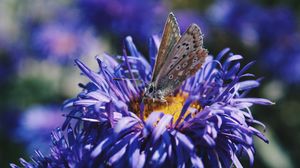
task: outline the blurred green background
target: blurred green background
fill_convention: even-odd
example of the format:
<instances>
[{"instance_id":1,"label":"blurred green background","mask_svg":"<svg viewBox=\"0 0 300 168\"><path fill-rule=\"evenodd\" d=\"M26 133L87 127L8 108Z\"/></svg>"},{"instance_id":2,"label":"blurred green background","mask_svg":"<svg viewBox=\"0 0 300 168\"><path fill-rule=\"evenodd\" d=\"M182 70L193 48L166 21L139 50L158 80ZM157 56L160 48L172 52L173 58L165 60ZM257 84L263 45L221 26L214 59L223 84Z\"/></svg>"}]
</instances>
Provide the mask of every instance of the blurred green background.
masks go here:
<instances>
[{"instance_id":1,"label":"blurred green background","mask_svg":"<svg viewBox=\"0 0 300 168\"><path fill-rule=\"evenodd\" d=\"M20 157L30 158L36 148L46 153L49 149L51 131L61 125L64 120L62 116L61 105L64 100L74 97L80 90L78 83L85 83L85 78L80 75L79 71L74 65L74 59L81 59L96 70L95 56L105 53L116 54L121 54L124 36L130 35L147 58L148 37L155 34L161 35L164 23L168 13L172 11L177 18L182 31L192 23L198 23L205 35L204 44L211 54L215 55L224 48L229 47L233 52L245 56L245 64L250 61L257 60L256 64L250 71L260 77L264 77L261 87L253 91L250 96L265 97L273 101L277 104L269 107L256 107L253 111L254 116L267 125L266 134L271 144L266 144L256 141L256 158L254 167L276 167L281 168L300 167L300 112L300 53L300 1L294 0L264 0L260 1L232 0L213 1L205 0L179 0L169 1L147 0L143 1L135 0L122 1L118 0L59 0L55 1L43 0L0 0L0 7L0 153L0 167L8 167L9 163L16 163Z\"/></svg>"}]
</instances>

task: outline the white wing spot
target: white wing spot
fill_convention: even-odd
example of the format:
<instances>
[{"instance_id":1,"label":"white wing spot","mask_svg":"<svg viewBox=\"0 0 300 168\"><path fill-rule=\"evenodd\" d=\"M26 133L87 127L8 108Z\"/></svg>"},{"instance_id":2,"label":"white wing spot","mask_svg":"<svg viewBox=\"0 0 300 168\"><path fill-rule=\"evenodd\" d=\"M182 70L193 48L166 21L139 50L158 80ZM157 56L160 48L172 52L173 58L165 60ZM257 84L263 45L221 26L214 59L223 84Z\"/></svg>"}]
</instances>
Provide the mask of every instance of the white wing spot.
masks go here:
<instances>
[{"instance_id":1,"label":"white wing spot","mask_svg":"<svg viewBox=\"0 0 300 168\"><path fill-rule=\"evenodd\" d=\"M178 76L182 76L184 71L180 71L178 74Z\"/></svg>"},{"instance_id":2,"label":"white wing spot","mask_svg":"<svg viewBox=\"0 0 300 168\"><path fill-rule=\"evenodd\" d=\"M189 63L185 62L182 64L182 68L185 68L188 64Z\"/></svg>"},{"instance_id":3,"label":"white wing spot","mask_svg":"<svg viewBox=\"0 0 300 168\"><path fill-rule=\"evenodd\" d=\"M168 76L169 79L173 79L173 75L172 74Z\"/></svg>"}]
</instances>

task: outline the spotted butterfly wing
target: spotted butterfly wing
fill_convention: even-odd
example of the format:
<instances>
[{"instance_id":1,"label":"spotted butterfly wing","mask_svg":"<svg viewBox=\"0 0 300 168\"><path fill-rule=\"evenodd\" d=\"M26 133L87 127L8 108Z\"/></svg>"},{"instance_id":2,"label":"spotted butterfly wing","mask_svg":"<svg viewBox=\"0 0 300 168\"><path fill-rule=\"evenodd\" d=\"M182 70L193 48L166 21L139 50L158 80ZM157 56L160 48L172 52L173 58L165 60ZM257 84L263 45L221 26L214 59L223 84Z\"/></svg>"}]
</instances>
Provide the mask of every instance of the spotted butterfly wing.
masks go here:
<instances>
[{"instance_id":1,"label":"spotted butterfly wing","mask_svg":"<svg viewBox=\"0 0 300 168\"><path fill-rule=\"evenodd\" d=\"M191 76L193 76L202 66L204 62L207 55L207 50L205 49L198 49L200 50L193 51L184 59L183 59L178 63L180 64L182 69L176 70L178 69L175 69L171 71L167 74L169 80L173 80L171 83L172 87L174 90L178 88L182 83L184 81Z\"/></svg>"},{"instance_id":2,"label":"spotted butterfly wing","mask_svg":"<svg viewBox=\"0 0 300 168\"><path fill-rule=\"evenodd\" d=\"M175 44L180 38L180 32L178 24L175 17L173 13L170 13L166 22L165 25L163 32L162 41L161 41L157 57L156 58L153 74L152 72L152 81L155 81L160 70L163 65L163 64L169 55L170 52L172 48Z\"/></svg>"},{"instance_id":3,"label":"spotted butterfly wing","mask_svg":"<svg viewBox=\"0 0 300 168\"><path fill-rule=\"evenodd\" d=\"M170 56L166 59L165 63L159 72L157 79L154 83L157 89L162 91L163 95L167 95L171 93L181 85L184 80L193 75L199 70L204 62L207 55L207 50L203 48L203 35L200 29L196 24L192 24L182 36L179 40L172 48L170 52Z\"/></svg>"}]
</instances>

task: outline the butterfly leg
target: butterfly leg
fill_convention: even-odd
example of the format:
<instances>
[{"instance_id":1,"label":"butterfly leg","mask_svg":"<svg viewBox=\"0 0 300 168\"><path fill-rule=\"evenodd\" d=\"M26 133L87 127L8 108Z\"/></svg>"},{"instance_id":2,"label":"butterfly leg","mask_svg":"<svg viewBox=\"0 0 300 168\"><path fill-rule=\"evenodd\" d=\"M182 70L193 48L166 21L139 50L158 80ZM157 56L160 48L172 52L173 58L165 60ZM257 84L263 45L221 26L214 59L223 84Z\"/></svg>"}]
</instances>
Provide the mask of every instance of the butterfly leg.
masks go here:
<instances>
[{"instance_id":1,"label":"butterfly leg","mask_svg":"<svg viewBox=\"0 0 300 168\"><path fill-rule=\"evenodd\" d=\"M160 98L160 101L164 103L167 103L167 100L164 98Z\"/></svg>"}]
</instances>

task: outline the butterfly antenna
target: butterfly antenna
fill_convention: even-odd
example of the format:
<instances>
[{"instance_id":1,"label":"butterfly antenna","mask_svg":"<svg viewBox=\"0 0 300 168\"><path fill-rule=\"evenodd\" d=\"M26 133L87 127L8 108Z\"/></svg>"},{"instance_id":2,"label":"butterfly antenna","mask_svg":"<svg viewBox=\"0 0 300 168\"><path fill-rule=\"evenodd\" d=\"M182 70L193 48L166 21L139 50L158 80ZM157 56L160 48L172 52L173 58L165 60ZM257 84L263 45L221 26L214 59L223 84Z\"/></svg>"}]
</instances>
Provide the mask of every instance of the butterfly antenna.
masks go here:
<instances>
[{"instance_id":1,"label":"butterfly antenna","mask_svg":"<svg viewBox=\"0 0 300 168\"><path fill-rule=\"evenodd\" d=\"M140 79L136 79L124 78L113 78L113 80L120 81L128 80L133 81L138 81L142 83L144 87L145 86L146 86L144 81Z\"/></svg>"},{"instance_id":2,"label":"butterfly antenna","mask_svg":"<svg viewBox=\"0 0 300 168\"><path fill-rule=\"evenodd\" d=\"M168 111L170 111L169 105L167 100L165 103L166 103Z\"/></svg>"},{"instance_id":3,"label":"butterfly antenna","mask_svg":"<svg viewBox=\"0 0 300 168\"><path fill-rule=\"evenodd\" d=\"M139 79L135 79L125 78L113 78L113 80L117 80L122 81L120 80L125 80L138 81L138 80L143 81Z\"/></svg>"},{"instance_id":4,"label":"butterfly antenna","mask_svg":"<svg viewBox=\"0 0 300 168\"><path fill-rule=\"evenodd\" d=\"M170 109L169 108L169 104L167 100L165 98L164 100L167 106L168 112Z\"/></svg>"}]
</instances>

